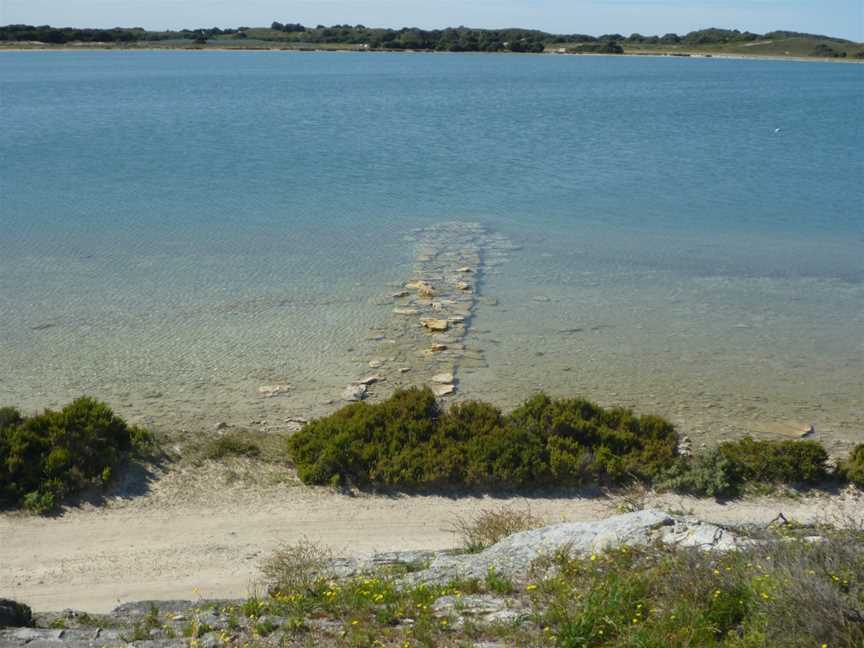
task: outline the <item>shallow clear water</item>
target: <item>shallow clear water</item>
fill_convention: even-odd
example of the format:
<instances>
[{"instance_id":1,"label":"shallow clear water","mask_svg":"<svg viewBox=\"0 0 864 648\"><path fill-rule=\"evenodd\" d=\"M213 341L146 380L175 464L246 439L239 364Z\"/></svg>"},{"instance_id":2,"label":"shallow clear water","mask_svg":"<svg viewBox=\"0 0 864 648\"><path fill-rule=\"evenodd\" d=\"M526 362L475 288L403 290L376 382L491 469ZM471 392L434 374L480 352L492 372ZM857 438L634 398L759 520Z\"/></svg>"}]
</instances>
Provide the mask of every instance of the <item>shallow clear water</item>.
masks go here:
<instances>
[{"instance_id":1,"label":"shallow clear water","mask_svg":"<svg viewBox=\"0 0 864 648\"><path fill-rule=\"evenodd\" d=\"M456 369L459 398L480 397L511 405L538 387L664 413L697 438L715 438L775 422L814 422L820 434L837 443L864 440L864 66L793 62L555 56L190 52L3 52L0 63L0 400L35 409L90 392L151 425L202 425L265 419L276 429L288 416L332 410L346 384L370 372L369 360L380 359L388 381L372 390L377 398L397 384L426 382L436 366ZM484 233L452 241L485 259L460 352L420 361L416 331L408 331L387 297L401 284L426 271L420 228L444 222L479 223ZM289 393L267 398L257 388L286 384Z\"/></svg>"}]
</instances>

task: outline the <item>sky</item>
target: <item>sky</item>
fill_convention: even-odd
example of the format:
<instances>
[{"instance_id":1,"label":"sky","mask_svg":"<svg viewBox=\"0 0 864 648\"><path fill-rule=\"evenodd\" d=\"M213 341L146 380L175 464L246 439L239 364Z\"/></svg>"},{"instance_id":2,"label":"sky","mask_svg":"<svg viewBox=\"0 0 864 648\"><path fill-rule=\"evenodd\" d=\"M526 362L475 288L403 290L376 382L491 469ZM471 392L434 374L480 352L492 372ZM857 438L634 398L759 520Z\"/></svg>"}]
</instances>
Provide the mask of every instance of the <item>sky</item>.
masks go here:
<instances>
[{"instance_id":1,"label":"sky","mask_svg":"<svg viewBox=\"0 0 864 648\"><path fill-rule=\"evenodd\" d=\"M437 28L463 25L473 27L529 27L557 33L640 33L645 34L682 33L708 27L734 28L762 33L779 29L825 34L864 42L864 0L297 0L0 0L0 24L48 24L56 26L100 27L137 26L155 30L220 26L227 27L268 25L275 20L307 24L363 24L368 26Z\"/></svg>"}]
</instances>

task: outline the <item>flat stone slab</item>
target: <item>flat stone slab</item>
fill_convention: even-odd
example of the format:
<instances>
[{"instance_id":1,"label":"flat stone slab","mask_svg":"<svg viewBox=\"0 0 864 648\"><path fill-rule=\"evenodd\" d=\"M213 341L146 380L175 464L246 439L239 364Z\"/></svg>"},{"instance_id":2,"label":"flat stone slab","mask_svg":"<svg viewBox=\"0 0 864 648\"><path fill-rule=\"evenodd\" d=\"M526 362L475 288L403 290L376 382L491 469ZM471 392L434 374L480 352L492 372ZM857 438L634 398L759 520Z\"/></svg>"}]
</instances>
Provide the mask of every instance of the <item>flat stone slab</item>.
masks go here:
<instances>
[{"instance_id":1,"label":"flat stone slab","mask_svg":"<svg viewBox=\"0 0 864 648\"><path fill-rule=\"evenodd\" d=\"M449 555L440 553L426 570L407 575L404 580L411 583L428 583L443 584L460 578L485 578L491 568L503 576L516 580L525 579L532 563L540 557L553 555L561 549L576 555L596 553L624 546L644 546L657 542L686 547L695 547L707 551L728 551L744 545L746 541L721 527L696 520L677 518L659 510L649 509L591 522L557 524L514 534L477 554Z\"/></svg>"}]
</instances>

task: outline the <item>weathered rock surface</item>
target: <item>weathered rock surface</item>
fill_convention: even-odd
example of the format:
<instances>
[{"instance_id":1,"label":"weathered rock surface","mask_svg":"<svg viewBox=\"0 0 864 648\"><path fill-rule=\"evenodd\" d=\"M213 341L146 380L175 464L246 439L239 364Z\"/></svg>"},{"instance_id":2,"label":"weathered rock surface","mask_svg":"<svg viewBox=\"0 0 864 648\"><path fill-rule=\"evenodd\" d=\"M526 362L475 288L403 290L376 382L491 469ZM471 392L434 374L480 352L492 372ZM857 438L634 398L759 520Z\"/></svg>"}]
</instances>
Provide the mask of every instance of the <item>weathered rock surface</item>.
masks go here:
<instances>
[{"instance_id":1,"label":"weathered rock surface","mask_svg":"<svg viewBox=\"0 0 864 648\"><path fill-rule=\"evenodd\" d=\"M263 385L258 387L258 393L263 396L268 397L272 397L287 393L291 390L291 386L286 384L277 384L275 385Z\"/></svg>"},{"instance_id":2,"label":"weathered rock surface","mask_svg":"<svg viewBox=\"0 0 864 648\"><path fill-rule=\"evenodd\" d=\"M734 534L714 525L694 520L680 519L658 510L649 509L592 522L558 524L515 534L477 554L453 555L439 554L427 569L407 576L406 580L413 583L444 583L461 578L485 578L491 568L503 576L516 580L525 578L532 563L540 557L565 549L575 554L593 553L624 546L644 546L657 541L687 547L697 547L704 550L725 551L741 545L744 541Z\"/></svg>"},{"instance_id":3,"label":"weathered rock surface","mask_svg":"<svg viewBox=\"0 0 864 648\"><path fill-rule=\"evenodd\" d=\"M518 600L511 598L502 598L488 594L478 594L461 596L451 595L438 598L432 606L436 616L450 617L454 619L453 626L460 627L468 620L484 623L515 623L527 617L528 613Z\"/></svg>"},{"instance_id":4,"label":"weathered rock surface","mask_svg":"<svg viewBox=\"0 0 864 648\"><path fill-rule=\"evenodd\" d=\"M364 384L351 384L353 385L348 385L342 393L342 399L348 401L359 401L365 399L367 395L367 386Z\"/></svg>"},{"instance_id":5,"label":"weathered rock surface","mask_svg":"<svg viewBox=\"0 0 864 648\"><path fill-rule=\"evenodd\" d=\"M451 384L438 384L431 387L435 397L442 397L451 394L455 391L455 386Z\"/></svg>"},{"instance_id":6,"label":"weathered rock surface","mask_svg":"<svg viewBox=\"0 0 864 648\"><path fill-rule=\"evenodd\" d=\"M439 332L448 331L450 324L448 320L442 319L425 318L421 320L421 324L425 327L431 331L441 331Z\"/></svg>"},{"instance_id":7,"label":"weathered rock surface","mask_svg":"<svg viewBox=\"0 0 864 648\"><path fill-rule=\"evenodd\" d=\"M374 374L358 380L354 382L359 385L365 385L367 386L383 380L382 376L378 375L379 374Z\"/></svg>"}]
</instances>

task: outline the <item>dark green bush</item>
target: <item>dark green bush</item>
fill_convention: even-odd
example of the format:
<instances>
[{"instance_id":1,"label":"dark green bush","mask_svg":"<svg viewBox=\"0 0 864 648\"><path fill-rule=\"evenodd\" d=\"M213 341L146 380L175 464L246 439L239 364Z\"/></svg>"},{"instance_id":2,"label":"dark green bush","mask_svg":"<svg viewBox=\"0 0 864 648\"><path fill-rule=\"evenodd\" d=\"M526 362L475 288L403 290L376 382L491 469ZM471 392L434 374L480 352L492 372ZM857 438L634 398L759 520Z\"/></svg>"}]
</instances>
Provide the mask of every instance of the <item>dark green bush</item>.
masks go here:
<instances>
[{"instance_id":1,"label":"dark green bush","mask_svg":"<svg viewBox=\"0 0 864 648\"><path fill-rule=\"evenodd\" d=\"M732 496L738 494L742 485L741 476L734 465L718 448L714 448L689 459L683 458L657 480L657 486L662 490L671 490L699 496L720 497Z\"/></svg>"},{"instance_id":2,"label":"dark green bush","mask_svg":"<svg viewBox=\"0 0 864 648\"><path fill-rule=\"evenodd\" d=\"M357 403L346 406L332 415L312 422L289 440L289 451L301 478L305 483L328 484L344 483L415 487L452 485L493 488L582 484L591 481L618 483L635 478L650 479L674 463L678 438L671 423L654 416L636 416L624 409L607 410L584 400L553 400L541 393L507 416L489 404L470 402L456 405L442 413L431 390L414 388L398 392L380 404Z\"/></svg>"},{"instance_id":3,"label":"dark green bush","mask_svg":"<svg viewBox=\"0 0 864 648\"><path fill-rule=\"evenodd\" d=\"M131 427L113 413L107 405L91 398L81 397L59 411L45 410L42 414L24 418L13 408L0 408L0 502L16 507L23 506L41 514L50 510L65 497L78 492L87 486L109 482L114 468L136 450L151 444L150 434L139 428Z\"/></svg>"},{"instance_id":4,"label":"dark green bush","mask_svg":"<svg viewBox=\"0 0 864 648\"><path fill-rule=\"evenodd\" d=\"M812 441L761 441L746 437L740 440L722 443L718 449L734 467L735 472L742 481L771 484L815 484L828 478L828 453L819 443Z\"/></svg>"},{"instance_id":5,"label":"dark green bush","mask_svg":"<svg viewBox=\"0 0 864 648\"><path fill-rule=\"evenodd\" d=\"M860 444L854 448L850 454L848 459L841 464L840 469L841 474L848 480L860 488L864 488L864 444Z\"/></svg>"}]
</instances>

